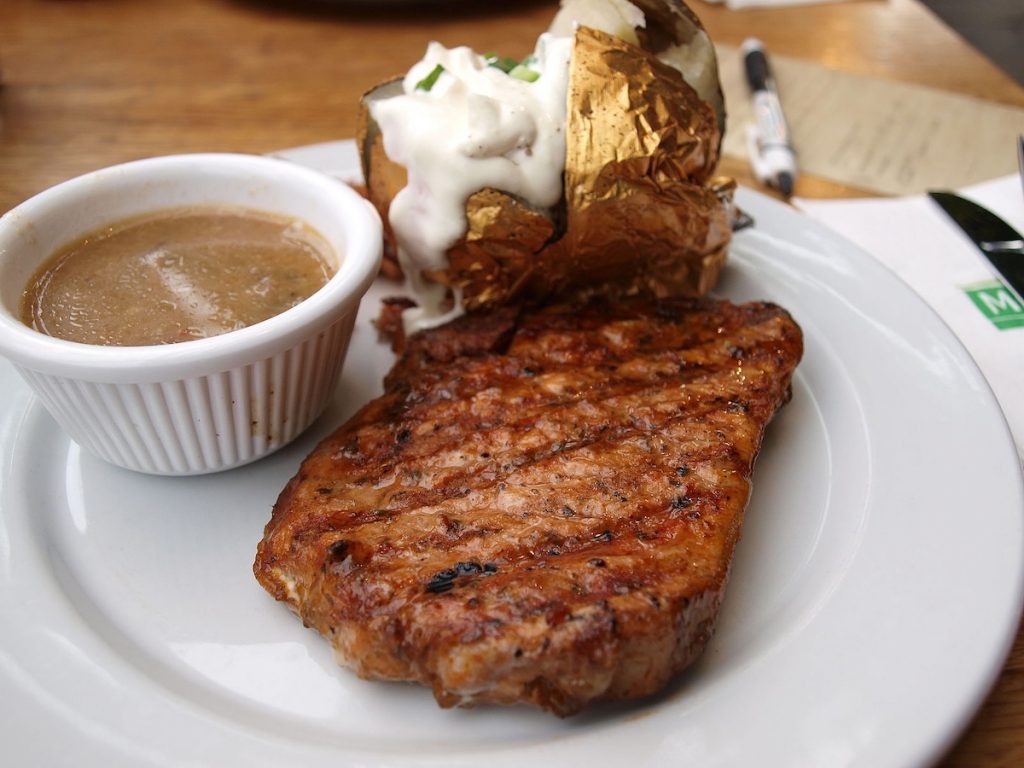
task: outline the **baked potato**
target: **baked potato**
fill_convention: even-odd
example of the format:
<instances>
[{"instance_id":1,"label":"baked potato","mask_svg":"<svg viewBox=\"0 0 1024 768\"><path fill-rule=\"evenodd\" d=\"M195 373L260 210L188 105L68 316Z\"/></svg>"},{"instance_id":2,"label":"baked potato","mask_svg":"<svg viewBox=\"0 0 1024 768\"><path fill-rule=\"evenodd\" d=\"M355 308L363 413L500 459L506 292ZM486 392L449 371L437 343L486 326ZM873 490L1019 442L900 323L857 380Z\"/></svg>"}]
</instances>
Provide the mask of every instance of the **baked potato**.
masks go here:
<instances>
[{"instance_id":1,"label":"baked potato","mask_svg":"<svg viewBox=\"0 0 1024 768\"><path fill-rule=\"evenodd\" d=\"M699 295L711 289L724 262L730 237L731 180L715 178L725 117L713 46L691 10L677 0L566 0L532 56L503 68L467 49L445 49L432 43L425 58L404 77L378 86L364 96L358 130L359 151L369 195L386 222L386 233L422 307L413 313L412 328L440 323L452 315L514 300L538 300L571 293Z\"/></svg>"}]
</instances>

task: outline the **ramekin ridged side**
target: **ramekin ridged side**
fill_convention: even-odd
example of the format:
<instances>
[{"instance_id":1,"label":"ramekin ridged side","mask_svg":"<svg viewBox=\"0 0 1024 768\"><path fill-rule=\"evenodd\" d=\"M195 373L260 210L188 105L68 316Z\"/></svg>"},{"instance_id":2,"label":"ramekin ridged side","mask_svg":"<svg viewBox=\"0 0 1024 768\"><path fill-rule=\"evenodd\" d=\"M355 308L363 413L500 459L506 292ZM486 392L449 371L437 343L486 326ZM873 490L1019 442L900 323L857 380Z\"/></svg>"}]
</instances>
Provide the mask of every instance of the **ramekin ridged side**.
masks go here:
<instances>
[{"instance_id":1,"label":"ramekin ridged side","mask_svg":"<svg viewBox=\"0 0 1024 768\"><path fill-rule=\"evenodd\" d=\"M157 475L193 475L225 470L255 461L290 443L320 415L331 398L351 336L355 317L354 311L325 330L295 346L254 363L208 375L170 381L138 384L97 383L50 375L15 366L60 426L81 446L101 459L128 469Z\"/></svg>"},{"instance_id":2,"label":"ramekin ridged side","mask_svg":"<svg viewBox=\"0 0 1024 768\"><path fill-rule=\"evenodd\" d=\"M87 451L124 468L155 474L190 475L219 471L251 462L287 444L313 422L333 396L361 300L378 271L381 255L381 222L373 206L344 183L282 160L247 155L201 154L154 158L103 169L55 186L0 217L0 353L9 359L63 429ZM46 336L24 325L19 318L19 296L30 275L54 249L75 238L139 213L162 208L199 205L236 205L301 219L318 231L333 249L335 273L314 295L267 321L217 336L174 344L130 347L87 345Z\"/></svg>"}]
</instances>

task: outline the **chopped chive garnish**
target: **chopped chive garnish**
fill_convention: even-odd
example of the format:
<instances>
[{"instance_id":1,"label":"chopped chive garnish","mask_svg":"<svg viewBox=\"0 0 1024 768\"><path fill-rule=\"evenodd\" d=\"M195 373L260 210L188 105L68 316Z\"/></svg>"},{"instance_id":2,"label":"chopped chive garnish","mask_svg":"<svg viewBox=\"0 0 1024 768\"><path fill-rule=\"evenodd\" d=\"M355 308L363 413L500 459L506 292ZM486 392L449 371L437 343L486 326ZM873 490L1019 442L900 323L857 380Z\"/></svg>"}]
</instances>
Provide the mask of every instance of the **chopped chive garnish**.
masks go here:
<instances>
[{"instance_id":1,"label":"chopped chive garnish","mask_svg":"<svg viewBox=\"0 0 1024 768\"><path fill-rule=\"evenodd\" d=\"M506 73L507 74L519 64L516 60L509 57L501 57L495 54L490 54L485 59L488 66L494 67Z\"/></svg>"},{"instance_id":2,"label":"chopped chive garnish","mask_svg":"<svg viewBox=\"0 0 1024 768\"><path fill-rule=\"evenodd\" d=\"M540 77L539 73L520 63L508 72L509 76L521 80L528 82L534 82Z\"/></svg>"},{"instance_id":3,"label":"chopped chive garnish","mask_svg":"<svg viewBox=\"0 0 1024 768\"><path fill-rule=\"evenodd\" d=\"M498 69L514 78L528 82L535 82L541 75L533 67L537 62L536 55L529 55L519 62L509 57L503 57L491 52L484 57L487 65Z\"/></svg>"},{"instance_id":4,"label":"chopped chive garnish","mask_svg":"<svg viewBox=\"0 0 1024 768\"><path fill-rule=\"evenodd\" d=\"M430 91L444 70L442 65L438 64L429 74L417 83L415 89L418 90Z\"/></svg>"}]
</instances>

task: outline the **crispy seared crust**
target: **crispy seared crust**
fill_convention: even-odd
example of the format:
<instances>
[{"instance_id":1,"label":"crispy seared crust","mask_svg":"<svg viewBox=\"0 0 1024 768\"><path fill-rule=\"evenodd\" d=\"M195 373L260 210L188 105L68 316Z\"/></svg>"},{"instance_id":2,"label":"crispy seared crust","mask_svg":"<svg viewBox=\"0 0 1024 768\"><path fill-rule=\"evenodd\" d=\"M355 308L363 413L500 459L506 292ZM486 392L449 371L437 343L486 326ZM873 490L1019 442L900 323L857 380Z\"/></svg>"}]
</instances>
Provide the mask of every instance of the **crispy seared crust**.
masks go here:
<instances>
[{"instance_id":1,"label":"crispy seared crust","mask_svg":"<svg viewBox=\"0 0 1024 768\"><path fill-rule=\"evenodd\" d=\"M598 699L632 698L654 693L700 653L712 631L749 494L751 469L767 422L789 396L791 374L802 353L801 331L785 311L773 305L679 299L618 305L554 306L526 313L514 308L464 318L408 339L405 352L386 379L386 392L319 445L282 492L253 566L260 583L332 642L339 660L365 678L418 681L431 687L442 706L527 702L565 716Z\"/></svg>"}]
</instances>

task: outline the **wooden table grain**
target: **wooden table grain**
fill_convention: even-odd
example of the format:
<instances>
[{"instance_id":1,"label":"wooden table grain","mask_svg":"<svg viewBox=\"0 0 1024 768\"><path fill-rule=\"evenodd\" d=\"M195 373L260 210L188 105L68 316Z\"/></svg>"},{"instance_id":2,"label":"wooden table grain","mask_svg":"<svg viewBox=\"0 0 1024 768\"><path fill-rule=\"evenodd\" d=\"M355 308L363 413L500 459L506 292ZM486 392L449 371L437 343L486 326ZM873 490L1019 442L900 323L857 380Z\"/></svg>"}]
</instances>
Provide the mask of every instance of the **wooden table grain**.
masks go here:
<instances>
[{"instance_id":1,"label":"wooden table grain","mask_svg":"<svg viewBox=\"0 0 1024 768\"><path fill-rule=\"evenodd\" d=\"M62 179L114 163L153 155L193 151L238 151L254 153L353 136L358 96L371 85L405 70L432 39L520 56L526 53L553 14L554 2L467 3L380 10L390 3L310 4L297 10L294 3L226 0L2 0L0 16L0 212ZM814 61L843 71L926 85L1024 107L1024 90L928 12L917 0L866 0L792 8L737 12L692 0L714 40L738 45L749 34L762 38L772 51ZM947 768L1024 765L1024 639L1019 635L1008 662L979 712L941 764ZM809 197L861 196L864 192L805 174L798 182L797 193ZM725 158L722 170L753 186L754 182L744 163Z\"/></svg>"}]
</instances>

